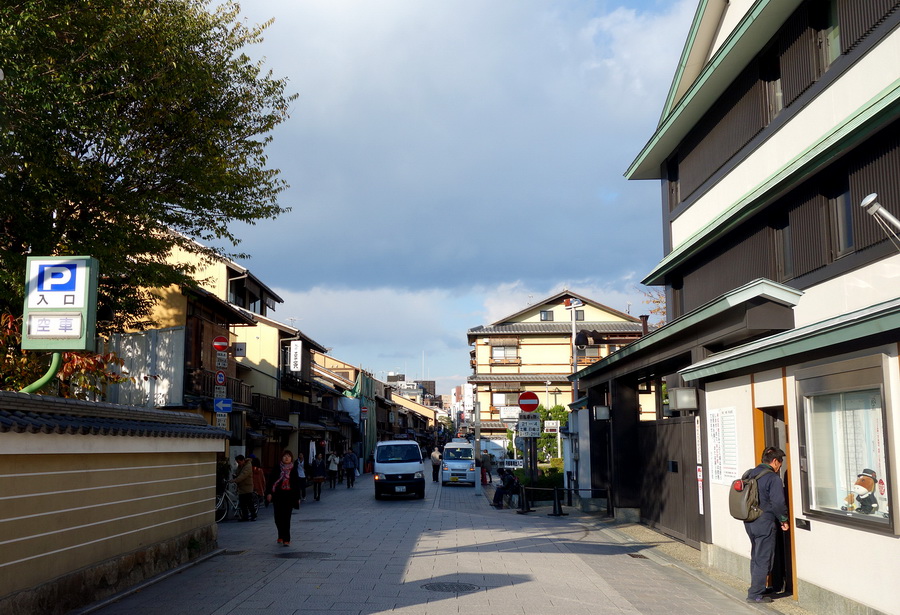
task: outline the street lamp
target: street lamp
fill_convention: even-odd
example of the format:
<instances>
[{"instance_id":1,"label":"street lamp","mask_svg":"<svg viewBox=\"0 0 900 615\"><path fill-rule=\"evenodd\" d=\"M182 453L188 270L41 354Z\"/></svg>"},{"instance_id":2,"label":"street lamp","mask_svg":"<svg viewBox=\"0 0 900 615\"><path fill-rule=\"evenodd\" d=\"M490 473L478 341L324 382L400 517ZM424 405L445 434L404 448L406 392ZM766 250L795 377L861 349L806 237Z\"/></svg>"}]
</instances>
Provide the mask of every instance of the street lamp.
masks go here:
<instances>
[{"instance_id":1,"label":"street lamp","mask_svg":"<svg viewBox=\"0 0 900 615\"><path fill-rule=\"evenodd\" d=\"M576 334L575 326L576 320L576 314L577 308L584 305L580 299L572 297L565 300L565 308L570 311L571 317L571 346L572 368L572 374L577 372ZM572 402L576 402L578 391L578 379L572 381Z\"/></svg>"}]
</instances>

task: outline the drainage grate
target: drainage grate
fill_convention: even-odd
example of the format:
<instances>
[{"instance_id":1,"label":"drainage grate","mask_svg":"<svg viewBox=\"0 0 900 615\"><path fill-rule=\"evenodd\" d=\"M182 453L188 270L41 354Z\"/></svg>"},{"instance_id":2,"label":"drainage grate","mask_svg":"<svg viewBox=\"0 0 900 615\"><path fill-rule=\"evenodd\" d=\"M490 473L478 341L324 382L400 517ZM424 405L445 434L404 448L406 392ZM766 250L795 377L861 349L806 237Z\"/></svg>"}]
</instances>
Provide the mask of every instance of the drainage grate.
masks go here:
<instances>
[{"instance_id":1,"label":"drainage grate","mask_svg":"<svg viewBox=\"0 0 900 615\"><path fill-rule=\"evenodd\" d=\"M633 558L642 559L649 559L644 555L636 553L628 553L628 556Z\"/></svg>"},{"instance_id":2,"label":"drainage grate","mask_svg":"<svg viewBox=\"0 0 900 615\"><path fill-rule=\"evenodd\" d=\"M424 589L431 591L449 593L471 592L479 590L479 586L466 583L431 583L420 586Z\"/></svg>"},{"instance_id":3,"label":"drainage grate","mask_svg":"<svg viewBox=\"0 0 900 615\"><path fill-rule=\"evenodd\" d=\"M305 552L292 551L288 552L284 552L276 554L277 557L289 559L325 559L333 557L334 553L320 552Z\"/></svg>"}]
</instances>

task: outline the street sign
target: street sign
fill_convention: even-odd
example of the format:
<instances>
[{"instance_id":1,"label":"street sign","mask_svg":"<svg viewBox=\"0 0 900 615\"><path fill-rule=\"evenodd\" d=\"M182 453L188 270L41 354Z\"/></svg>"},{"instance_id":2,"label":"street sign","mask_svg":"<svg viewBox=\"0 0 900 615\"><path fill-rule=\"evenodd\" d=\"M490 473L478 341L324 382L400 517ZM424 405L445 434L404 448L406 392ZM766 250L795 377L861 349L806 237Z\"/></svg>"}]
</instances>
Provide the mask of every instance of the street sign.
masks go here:
<instances>
[{"instance_id":1,"label":"street sign","mask_svg":"<svg viewBox=\"0 0 900 615\"><path fill-rule=\"evenodd\" d=\"M223 369L227 368L228 364L228 353L224 351L216 351L216 369Z\"/></svg>"},{"instance_id":2,"label":"street sign","mask_svg":"<svg viewBox=\"0 0 900 615\"><path fill-rule=\"evenodd\" d=\"M218 336L213 339L212 345L216 351L226 351L229 346L229 342L227 338L223 336Z\"/></svg>"},{"instance_id":3,"label":"street sign","mask_svg":"<svg viewBox=\"0 0 900 615\"><path fill-rule=\"evenodd\" d=\"M516 406L502 406L498 407L499 415L501 421L507 423L515 423L519 418L520 408Z\"/></svg>"},{"instance_id":4,"label":"street sign","mask_svg":"<svg viewBox=\"0 0 900 615\"><path fill-rule=\"evenodd\" d=\"M26 293L23 318L22 349L51 351L72 350L84 350L93 351L95 346L98 273L98 263L95 258L84 256L65 257L26 257Z\"/></svg>"},{"instance_id":5,"label":"street sign","mask_svg":"<svg viewBox=\"0 0 900 615\"><path fill-rule=\"evenodd\" d=\"M226 377L225 372L220 370L216 372L215 377L215 381L216 385L226 385Z\"/></svg>"},{"instance_id":6,"label":"street sign","mask_svg":"<svg viewBox=\"0 0 900 615\"><path fill-rule=\"evenodd\" d=\"M214 403L215 413L230 413L233 408L233 403L232 399L226 398L218 398L220 399L215 399Z\"/></svg>"},{"instance_id":7,"label":"street sign","mask_svg":"<svg viewBox=\"0 0 900 615\"><path fill-rule=\"evenodd\" d=\"M545 420L544 423L544 433L558 433L560 426L560 420Z\"/></svg>"},{"instance_id":8,"label":"street sign","mask_svg":"<svg viewBox=\"0 0 900 615\"><path fill-rule=\"evenodd\" d=\"M228 413L216 413L217 426L223 429L227 429L228 425Z\"/></svg>"},{"instance_id":9,"label":"street sign","mask_svg":"<svg viewBox=\"0 0 900 615\"><path fill-rule=\"evenodd\" d=\"M298 372L302 371L302 358L303 342L299 340L290 341L290 370L294 372Z\"/></svg>"},{"instance_id":10,"label":"street sign","mask_svg":"<svg viewBox=\"0 0 900 615\"><path fill-rule=\"evenodd\" d=\"M527 391L520 394L518 398L518 404L521 410L525 412L532 412L536 410L539 404L538 396L533 392Z\"/></svg>"},{"instance_id":11,"label":"street sign","mask_svg":"<svg viewBox=\"0 0 900 615\"><path fill-rule=\"evenodd\" d=\"M518 424L518 433L520 437L527 438L538 438L541 434L541 423L540 419L530 419L526 420L520 420Z\"/></svg>"},{"instance_id":12,"label":"street sign","mask_svg":"<svg viewBox=\"0 0 900 615\"><path fill-rule=\"evenodd\" d=\"M227 387L224 385L214 385L214 398L224 398L227 394Z\"/></svg>"}]
</instances>

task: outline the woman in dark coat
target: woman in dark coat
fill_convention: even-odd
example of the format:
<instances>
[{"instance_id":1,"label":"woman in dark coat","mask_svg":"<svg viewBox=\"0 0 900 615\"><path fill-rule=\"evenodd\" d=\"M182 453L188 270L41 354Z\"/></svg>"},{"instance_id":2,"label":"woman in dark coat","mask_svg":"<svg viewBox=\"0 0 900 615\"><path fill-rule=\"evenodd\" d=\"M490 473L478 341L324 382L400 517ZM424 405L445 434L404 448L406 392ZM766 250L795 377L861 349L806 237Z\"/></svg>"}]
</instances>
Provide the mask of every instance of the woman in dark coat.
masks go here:
<instances>
[{"instance_id":1,"label":"woman in dark coat","mask_svg":"<svg viewBox=\"0 0 900 615\"><path fill-rule=\"evenodd\" d=\"M299 478L294 470L294 457L291 451L285 449L281 459L281 463L274 468L269 477L266 500L273 504L274 510L273 514L278 534L277 543L286 546L290 545L291 537L290 528L292 510L299 505L300 493Z\"/></svg>"},{"instance_id":2,"label":"woman in dark coat","mask_svg":"<svg viewBox=\"0 0 900 615\"><path fill-rule=\"evenodd\" d=\"M321 496L322 486L326 479L327 475L327 464L326 464L323 453L318 453L313 461L312 459L309 467L310 471L310 480L312 480L314 500L319 501Z\"/></svg>"}]
</instances>

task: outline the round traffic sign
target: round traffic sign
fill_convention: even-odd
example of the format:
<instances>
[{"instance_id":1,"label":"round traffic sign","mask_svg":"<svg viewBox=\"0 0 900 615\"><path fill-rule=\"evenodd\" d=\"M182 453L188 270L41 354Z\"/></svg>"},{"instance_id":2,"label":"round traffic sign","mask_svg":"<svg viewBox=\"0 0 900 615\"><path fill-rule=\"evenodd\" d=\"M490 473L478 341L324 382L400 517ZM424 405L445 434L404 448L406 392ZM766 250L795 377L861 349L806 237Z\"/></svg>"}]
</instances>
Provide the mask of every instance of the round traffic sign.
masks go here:
<instances>
[{"instance_id":1,"label":"round traffic sign","mask_svg":"<svg viewBox=\"0 0 900 615\"><path fill-rule=\"evenodd\" d=\"M215 375L215 380L217 385L222 385L226 384L226 376L224 371L217 371Z\"/></svg>"},{"instance_id":2,"label":"round traffic sign","mask_svg":"<svg viewBox=\"0 0 900 615\"><path fill-rule=\"evenodd\" d=\"M518 398L518 405L523 412L532 412L536 410L539 404L538 396L533 392L527 391L520 394Z\"/></svg>"},{"instance_id":3,"label":"round traffic sign","mask_svg":"<svg viewBox=\"0 0 900 615\"><path fill-rule=\"evenodd\" d=\"M227 338L222 336L214 337L212 344L215 350L219 351L223 351L227 350L229 346L229 342Z\"/></svg>"}]
</instances>

